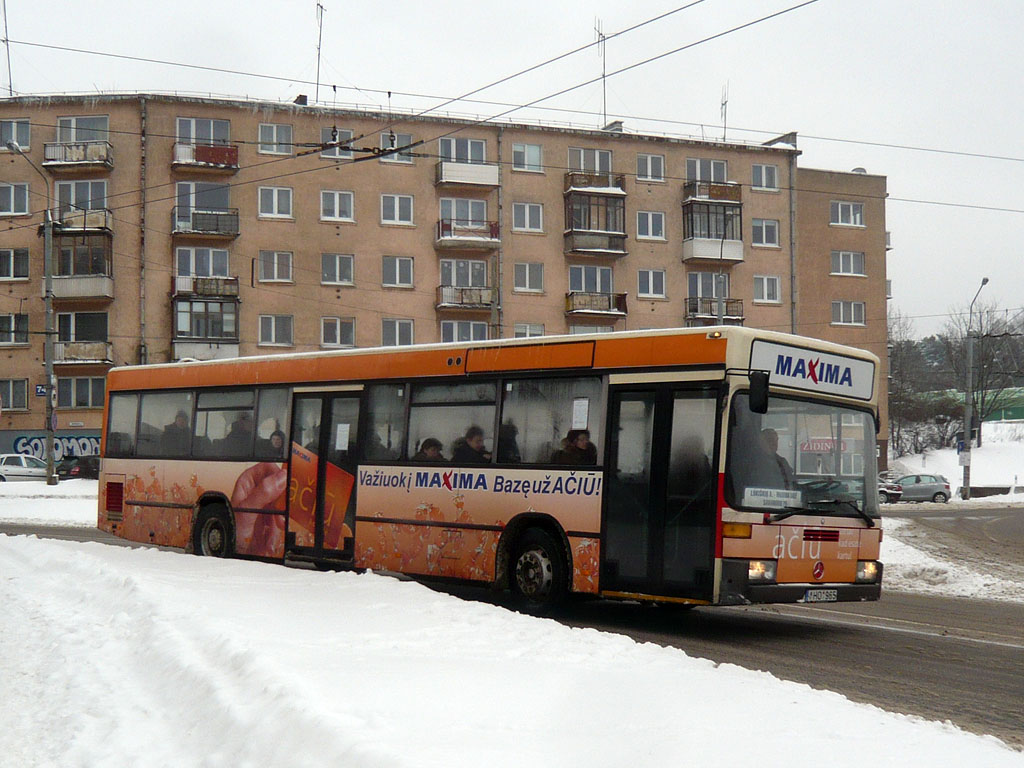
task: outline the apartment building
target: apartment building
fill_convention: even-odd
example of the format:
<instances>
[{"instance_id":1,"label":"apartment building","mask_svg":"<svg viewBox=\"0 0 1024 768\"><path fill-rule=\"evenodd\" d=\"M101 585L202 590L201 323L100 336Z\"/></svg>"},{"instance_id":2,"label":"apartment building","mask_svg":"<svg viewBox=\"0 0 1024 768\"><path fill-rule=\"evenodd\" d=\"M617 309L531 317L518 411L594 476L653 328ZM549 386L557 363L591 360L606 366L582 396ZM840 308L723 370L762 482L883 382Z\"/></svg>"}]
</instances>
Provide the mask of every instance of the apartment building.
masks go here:
<instances>
[{"instance_id":1,"label":"apartment building","mask_svg":"<svg viewBox=\"0 0 1024 768\"><path fill-rule=\"evenodd\" d=\"M113 365L366 346L716 324L720 321L805 334L871 349L885 362L885 177L800 169L793 135L763 146L632 134L615 124L603 130L406 116L288 104L138 94L113 96L14 98L0 101L0 451L40 451L45 409L43 210L53 210L54 349L58 451L95 449L101 415L104 373Z\"/></svg>"}]
</instances>

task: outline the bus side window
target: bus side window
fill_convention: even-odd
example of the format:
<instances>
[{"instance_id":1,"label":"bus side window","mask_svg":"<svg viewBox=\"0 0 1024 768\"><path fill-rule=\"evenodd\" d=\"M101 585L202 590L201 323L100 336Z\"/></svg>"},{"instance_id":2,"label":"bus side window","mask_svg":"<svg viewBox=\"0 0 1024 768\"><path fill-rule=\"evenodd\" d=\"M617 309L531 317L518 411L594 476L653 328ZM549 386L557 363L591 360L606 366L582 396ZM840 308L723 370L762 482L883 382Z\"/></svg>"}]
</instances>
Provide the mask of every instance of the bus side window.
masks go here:
<instances>
[{"instance_id":1,"label":"bus side window","mask_svg":"<svg viewBox=\"0 0 1024 768\"><path fill-rule=\"evenodd\" d=\"M363 458L369 461L386 461L399 459L404 441L404 430L406 395L407 387L402 384L381 384L369 386L366 391L366 403L365 436L361 441Z\"/></svg>"},{"instance_id":2,"label":"bus side window","mask_svg":"<svg viewBox=\"0 0 1024 768\"><path fill-rule=\"evenodd\" d=\"M108 421L108 429L106 447L106 456L115 457L130 457L134 452L134 448L138 407L138 394L111 394L110 399L110 407Z\"/></svg>"},{"instance_id":3,"label":"bus side window","mask_svg":"<svg viewBox=\"0 0 1024 768\"><path fill-rule=\"evenodd\" d=\"M603 442L601 433L605 412L602 383L598 376L579 378L526 379L506 381L503 390L502 421L498 450L498 463L549 463L556 455L563 455L570 432L589 431L589 442L595 447L597 463L601 463Z\"/></svg>"},{"instance_id":4,"label":"bus side window","mask_svg":"<svg viewBox=\"0 0 1024 768\"><path fill-rule=\"evenodd\" d=\"M138 436L137 454L141 456L162 456L170 458L187 458L190 454L191 421L193 412L193 395L191 391L181 392L147 393L142 395Z\"/></svg>"},{"instance_id":5,"label":"bus side window","mask_svg":"<svg viewBox=\"0 0 1024 768\"><path fill-rule=\"evenodd\" d=\"M289 420L289 408L290 394L288 389L283 387L259 389L256 425L256 457L280 461L287 455L286 436Z\"/></svg>"},{"instance_id":6,"label":"bus side window","mask_svg":"<svg viewBox=\"0 0 1024 768\"><path fill-rule=\"evenodd\" d=\"M455 461L456 454L463 458L470 455L465 452L466 434L473 426L483 431L483 451L473 457L472 463L489 462L494 442L495 396L496 387L494 381L482 381L466 384L427 384L413 388L410 411L407 455L414 456L425 441L432 438L441 442L443 459Z\"/></svg>"}]
</instances>

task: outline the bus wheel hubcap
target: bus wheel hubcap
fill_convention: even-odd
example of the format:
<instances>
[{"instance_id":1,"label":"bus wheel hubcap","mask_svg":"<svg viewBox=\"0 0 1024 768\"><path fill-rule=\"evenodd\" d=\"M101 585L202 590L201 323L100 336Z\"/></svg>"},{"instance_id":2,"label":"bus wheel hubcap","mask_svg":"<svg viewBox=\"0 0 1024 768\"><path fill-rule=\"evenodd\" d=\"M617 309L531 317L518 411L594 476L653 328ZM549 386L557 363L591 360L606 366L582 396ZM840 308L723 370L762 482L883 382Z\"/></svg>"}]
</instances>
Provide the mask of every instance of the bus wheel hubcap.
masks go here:
<instances>
[{"instance_id":1,"label":"bus wheel hubcap","mask_svg":"<svg viewBox=\"0 0 1024 768\"><path fill-rule=\"evenodd\" d=\"M516 572L516 578L519 589L525 595L532 597L542 596L550 591L553 578L553 567L551 561L543 551L531 550L521 554L517 563Z\"/></svg>"},{"instance_id":2,"label":"bus wheel hubcap","mask_svg":"<svg viewBox=\"0 0 1024 768\"><path fill-rule=\"evenodd\" d=\"M206 548L208 553L213 554L217 554L222 550L223 544L223 533L220 528L214 521L208 524L206 531Z\"/></svg>"}]
</instances>

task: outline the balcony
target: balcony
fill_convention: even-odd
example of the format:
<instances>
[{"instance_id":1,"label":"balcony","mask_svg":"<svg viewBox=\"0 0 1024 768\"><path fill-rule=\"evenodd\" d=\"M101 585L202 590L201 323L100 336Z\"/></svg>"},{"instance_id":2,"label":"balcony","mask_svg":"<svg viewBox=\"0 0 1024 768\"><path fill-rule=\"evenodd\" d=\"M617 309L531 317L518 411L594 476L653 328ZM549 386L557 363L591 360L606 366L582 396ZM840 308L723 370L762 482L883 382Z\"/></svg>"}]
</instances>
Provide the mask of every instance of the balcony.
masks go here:
<instances>
[{"instance_id":1,"label":"balcony","mask_svg":"<svg viewBox=\"0 0 1024 768\"><path fill-rule=\"evenodd\" d=\"M239 356L239 344L237 340L208 341L188 340L173 340L172 345L173 362L185 360L214 360L235 358Z\"/></svg>"},{"instance_id":2,"label":"balcony","mask_svg":"<svg viewBox=\"0 0 1024 768\"><path fill-rule=\"evenodd\" d=\"M54 218L60 228L58 234L65 235L112 234L113 214L109 209L101 209L83 210L77 209L62 211L57 211Z\"/></svg>"},{"instance_id":3,"label":"balcony","mask_svg":"<svg viewBox=\"0 0 1024 768\"><path fill-rule=\"evenodd\" d=\"M621 232L571 230L564 233L564 253L583 255L621 257L627 255L626 244L626 234Z\"/></svg>"},{"instance_id":4,"label":"balcony","mask_svg":"<svg viewBox=\"0 0 1024 768\"><path fill-rule=\"evenodd\" d=\"M53 344L53 364L113 364L112 342L107 341L58 341Z\"/></svg>"},{"instance_id":5,"label":"balcony","mask_svg":"<svg viewBox=\"0 0 1024 768\"><path fill-rule=\"evenodd\" d=\"M202 211L175 206L172 210L172 233L179 236L205 238L234 239L239 235L239 213L237 208L218 211Z\"/></svg>"},{"instance_id":6,"label":"balcony","mask_svg":"<svg viewBox=\"0 0 1024 768\"><path fill-rule=\"evenodd\" d=\"M216 297L237 297L239 293L239 277L172 276L172 293L174 297L185 296Z\"/></svg>"},{"instance_id":7,"label":"balcony","mask_svg":"<svg viewBox=\"0 0 1024 768\"><path fill-rule=\"evenodd\" d=\"M459 185L495 187L500 185L498 164L460 162L443 160L436 164L436 185Z\"/></svg>"},{"instance_id":8,"label":"balcony","mask_svg":"<svg viewBox=\"0 0 1024 768\"><path fill-rule=\"evenodd\" d=\"M565 186L564 190L566 194L575 193L617 195L625 195L625 174L598 173L583 171L571 171L565 174Z\"/></svg>"},{"instance_id":9,"label":"balcony","mask_svg":"<svg viewBox=\"0 0 1024 768\"><path fill-rule=\"evenodd\" d=\"M460 287L443 285L438 287L436 309L441 310L491 310L495 302L495 293L493 287Z\"/></svg>"},{"instance_id":10,"label":"balcony","mask_svg":"<svg viewBox=\"0 0 1024 768\"><path fill-rule=\"evenodd\" d=\"M702 200L740 203L742 187L740 184L729 182L730 183L699 181L690 181L683 184L683 200Z\"/></svg>"},{"instance_id":11,"label":"balcony","mask_svg":"<svg viewBox=\"0 0 1024 768\"><path fill-rule=\"evenodd\" d=\"M745 260L742 240L701 238L697 237L684 240L682 246L682 260L685 262L697 260L722 262L728 265Z\"/></svg>"},{"instance_id":12,"label":"balcony","mask_svg":"<svg viewBox=\"0 0 1024 768\"><path fill-rule=\"evenodd\" d=\"M685 319L687 327L696 327L717 324L718 310L718 299L706 297L687 297L685 301ZM723 325L744 325L743 299L736 299L724 298L723 303Z\"/></svg>"},{"instance_id":13,"label":"balcony","mask_svg":"<svg viewBox=\"0 0 1024 768\"><path fill-rule=\"evenodd\" d=\"M113 299L113 280L111 276L103 274L95 274L93 275L55 275L52 280L52 295L54 299L99 300L107 301Z\"/></svg>"},{"instance_id":14,"label":"balcony","mask_svg":"<svg viewBox=\"0 0 1024 768\"><path fill-rule=\"evenodd\" d=\"M500 246L500 232L498 222L494 221L473 221L454 219L440 219L437 228L436 247L463 250L493 250Z\"/></svg>"},{"instance_id":15,"label":"balcony","mask_svg":"<svg viewBox=\"0 0 1024 768\"><path fill-rule=\"evenodd\" d=\"M566 296L565 311L567 315L581 315L623 317L627 314L627 307L626 303L627 293L603 293L570 291Z\"/></svg>"},{"instance_id":16,"label":"balcony","mask_svg":"<svg viewBox=\"0 0 1024 768\"><path fill-rule=\"evenodd\" d=\"M234 174L238 171L238 145L177 143L173 147L172 168L176 170L183 170L214 173Z\"/></svg>"},{"instance_id":17,"label":"balcony","mask_svg":"<svg viewBox=\"0 0 1024 768\"><path fill-rule=\"evenodd\" d=\"M44 144L44 159L42 164L53 173L98 170L109 170L113 168L112 145L106 141L85 141L83 142L55 143Z\"/></svg>"}]
</instances>

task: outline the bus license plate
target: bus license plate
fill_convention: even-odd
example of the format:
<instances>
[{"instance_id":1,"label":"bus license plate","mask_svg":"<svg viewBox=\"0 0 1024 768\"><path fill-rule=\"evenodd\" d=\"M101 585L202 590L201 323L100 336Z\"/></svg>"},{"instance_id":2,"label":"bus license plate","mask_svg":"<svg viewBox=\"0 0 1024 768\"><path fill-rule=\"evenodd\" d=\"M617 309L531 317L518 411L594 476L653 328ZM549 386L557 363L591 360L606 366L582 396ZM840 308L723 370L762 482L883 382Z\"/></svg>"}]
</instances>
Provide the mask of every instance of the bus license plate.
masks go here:
<instances>
[{"instance_id":1,"label":"bus license plate","mask_svg":"<svg viewBox=\"0 0 1024 768\"><path fill-rule=\"evenodd\" d=\"M837 589L808 589L805 593L804 602L835 602L838 598Z\"/></svg>"}]
</instances>

